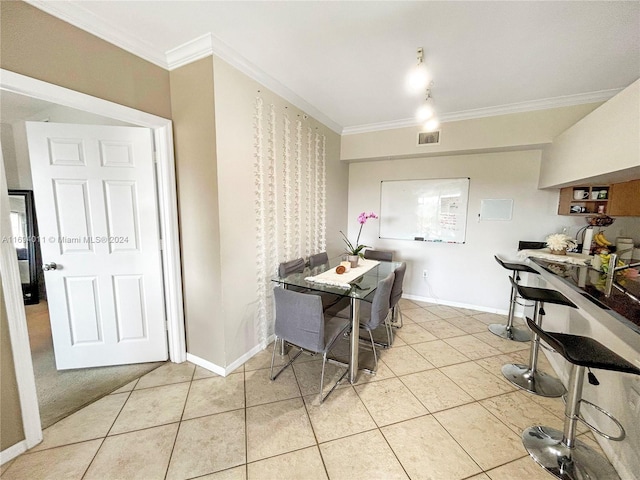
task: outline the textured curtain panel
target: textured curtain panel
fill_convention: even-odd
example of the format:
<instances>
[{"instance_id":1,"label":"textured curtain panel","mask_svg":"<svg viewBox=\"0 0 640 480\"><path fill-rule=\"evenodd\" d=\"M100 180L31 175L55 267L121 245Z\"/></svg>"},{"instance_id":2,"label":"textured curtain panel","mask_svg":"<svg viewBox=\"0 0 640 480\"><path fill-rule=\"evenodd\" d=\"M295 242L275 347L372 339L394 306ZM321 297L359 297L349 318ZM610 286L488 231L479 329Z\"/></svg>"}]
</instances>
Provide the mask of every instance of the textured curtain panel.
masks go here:
<instances>
[{"instance_id":1,"label":"textured curtain panel","mask_svg":"<svg viewBox=\"0 0 640 480\"><path fill-rule=\"evenodd\" d=\"M326 139L324 135L314 132L315 128L305 116L292 121L289 114L277 111L274 105L265 106L261 97L257 97L255 102L254 121L254 157L257 297L261 340L266 340L273 325L273 301L270 278L276 274L278 263L326 250Z\"/></svg>"}]
</instances>

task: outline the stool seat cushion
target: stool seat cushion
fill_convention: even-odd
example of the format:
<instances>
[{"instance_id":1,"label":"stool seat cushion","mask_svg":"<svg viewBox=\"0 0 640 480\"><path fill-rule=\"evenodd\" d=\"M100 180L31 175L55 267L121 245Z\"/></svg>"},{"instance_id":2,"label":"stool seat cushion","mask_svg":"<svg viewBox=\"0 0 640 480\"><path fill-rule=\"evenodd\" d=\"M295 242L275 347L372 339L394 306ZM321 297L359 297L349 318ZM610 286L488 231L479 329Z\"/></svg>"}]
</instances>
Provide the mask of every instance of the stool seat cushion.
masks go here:
<instances>
[{"instance_id":1,"label":"stool seat cushion","mask_svg":"<svg viewBox=\"0 0 640 480\"><path fill-rule=\"evenodd\" d=\"M501 259L497 256L494 256L497 262L504 268L511 271L525 272L528 273L539 274L539 272L527 265L522 263L507 262Z\"/></svg>"},{"instance_id":2,"label":"stool seat cushion","mask_svg":"<svg viewBox=\"0 0 640 480\"><path fill-rule=\"evenodd\" d=\"M562 294L556 290L518 285L512 278L511 281L516 287L520 296L528 300L569 306L573 308L577 308L577 306Z\"/></svg>"},{"instance_id":3,"label":"stool seat cushion","mask_svg":"<svg viewBox=\"0 0 640 480\"><path fill-rule=\"evenodd\" d=\"M581 366L628 373L640 375L640 369L635 366L606 347L592 338L564 333L544 331L534 323L531 319L527 318L527 323L531 329L535 332L546 342L567 360L571 363Z\"/></svg>"}]
</instances>

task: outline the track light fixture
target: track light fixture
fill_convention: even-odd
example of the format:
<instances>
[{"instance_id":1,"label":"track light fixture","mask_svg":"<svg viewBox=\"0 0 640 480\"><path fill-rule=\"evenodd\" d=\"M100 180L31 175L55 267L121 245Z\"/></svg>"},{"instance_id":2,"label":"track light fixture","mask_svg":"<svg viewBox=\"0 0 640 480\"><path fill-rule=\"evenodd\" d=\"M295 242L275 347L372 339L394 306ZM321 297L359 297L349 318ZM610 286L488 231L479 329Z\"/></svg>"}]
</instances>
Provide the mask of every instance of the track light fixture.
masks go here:
<instances>
[{"instance_id":1,"label":"track light fixture","mask_svg":"<svg viewBox=\"0 0 640 480\"><path fill-rule=\"evenodd\" d=\"M425 89L429 85L430 79L430 75L424 61L424 51L422 47L417 49L417 63L409 72L406 79L406 86L410 93L419 93Z\"/></svg>"},{"instance_id":2,"label":"track light fixture","mask_svg":"<svg viewBox=\"0 0 640 480\"><path fill-rule=\"evenodd\" d=\"M433 83L427 70L424 60L424 49L421 47L417 49L417 65L412 68L407 76L407 87L412 93L421 91L425 91L425 102L417 109L416 116L417 121L423 124L423 129L427 131L434 131L440 126L439 122L435 115L434 103L432 96L432 89Z\"/></svg>"},{"instance_id":3,"label":"track light fixture","mask_svg":"<svg viewBox=\"0 0 640 480\"><path fill-rule=\"evenodd\" d=\"M425 101L417 110L416 117L419 122L425 122L431 118L435 114L431 92L431 88L432 83L426 88Z\"/></svg>"}]
</instances>

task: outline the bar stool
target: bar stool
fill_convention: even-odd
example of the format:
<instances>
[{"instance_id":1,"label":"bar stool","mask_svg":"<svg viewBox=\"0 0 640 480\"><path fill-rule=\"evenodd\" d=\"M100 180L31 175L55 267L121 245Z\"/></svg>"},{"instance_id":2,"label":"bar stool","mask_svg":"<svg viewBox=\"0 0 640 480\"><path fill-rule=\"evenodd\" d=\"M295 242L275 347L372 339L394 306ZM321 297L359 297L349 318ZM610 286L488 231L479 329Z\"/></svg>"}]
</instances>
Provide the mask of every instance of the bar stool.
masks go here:
<instances>
[{"instance_id":1,"label":"bar stool","mask_svg":"<svg viewBox=\"0 0 640 480\"><path fill-rule=\"evenodd\" d=\"M615 470L607 460L584 443L576 439L576 422L580 421L599 434L608 439L618 441L624 439L625 431L621 424L609 413L582 398L585 368L596 368L640 375L640 369L624 359L592 338L574 335L545 331L527 317L527 322L532 331L550 345L571 364L571 371L568 385L569 389L566 401L564 427L563 432L544 426L535 426L527 428L522 435L523 444L533 459L550 473L558 478L565 479L615 479L619 478ZM610 418L620 428L620 433L616 438L605 434L589 424L579 416L581 403L589 404ZM589 382L597 386L598 380L589 372Z\"/></svg>"},{"instance_id":2,"label":"bar stool","mask_svg":"<svg viewBox=\"0 0 640 480\"><path fill-rule=\"evenodd\" d=\"M529 365L513 364L507 364L502 367L502 372L506 379L518 387L534 394L546 397L559 397L564 394L565 389L560 380L537 370L537 365L540 343L538 335L534 332L531 341ZM512 284L517 290L519 295L526 300L534 301L534 316L536 325L541 327L544 314L544 302L577 308L576 305L559 292L550 289L522 286L517 284L514 279L510 277Z\"/></svg>"},{"instance_id":3,"label":"bar stool","mask_svg":"<svg viewBox=\"0 0 640 480\"><path fill-rule=\"evenodd\" d=\"M531 337L530 332L525 329L521 329L513 326L515 306L517 302L517 294L516 287L512 285L510 297L510 301L507 324L491 324L488 328L490 332L502 338L519 342L523 342L530 341ZM513 272L516 284L520 281L519 272L538 274L537 271L525 264L506 262L497 256L494 256L497 262L504 268Z\"/></svg>"}]
</instances>

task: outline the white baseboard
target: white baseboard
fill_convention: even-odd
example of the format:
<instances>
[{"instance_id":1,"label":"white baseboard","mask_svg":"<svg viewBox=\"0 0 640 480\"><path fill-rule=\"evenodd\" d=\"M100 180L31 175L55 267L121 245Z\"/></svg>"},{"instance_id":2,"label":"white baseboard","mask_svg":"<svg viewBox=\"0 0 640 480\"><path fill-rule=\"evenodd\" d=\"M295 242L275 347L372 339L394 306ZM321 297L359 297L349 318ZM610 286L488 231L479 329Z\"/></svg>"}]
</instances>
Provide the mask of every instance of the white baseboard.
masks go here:
<instances>
[{"instance_id":1,"label":"white baseboard","mask_svg":"<svg viewBox=\"0 0 640 480\"><path fill-rule=\"evenodd\" d=\"M245 363L251 358L266 348L274 339L274 335L271 335L266 341L256 346L226 367L222 367L187 352L187 361L206 369L212 372L225 377Z\"/></svg>"},{"instance_id":2,"label":"white baseboard","mask_svg":"<svg viewBox=\"0 0 640 480\"><path fill-rule=\"evenodd\" d=\"M266 341L259 344L255 346L255 347L232 363L227 367L227 371L230 373L240 366L246 362L251 358L262 351L274 340L275 336L271 335Z\"/></svg>"},{"instance_id":3,"label":"white baseboard","mask_svg":"<svg viewBox=\"0 0 640 480\"><path fill-rule=\"evenodd\" d=\"M27 451L27 444L26 440L24 440L0 452L0 466L12 460L21 454Z\"/></svg>"},{"instance_id":4,"label":"white baseboard","mask_svg":"<svg viewBox=\"0 0 640 480\"><path fill-rule=\"evenodd\" d=\"M488 307L469 304L458 302L454 302L415 295L407 294L403 294L402 298L409 300L413 300L432 303L442 305L480 311L489 313L493 313L503 315L508 315L508 310L498 309ZM515 316L522 316L522 312L516 311Z\"/></svg>"},{"instance_id":5,"label":"white baseboard","mask_svg":"<svg viewBox=\"0 0 640 480\"><path fill-rule=\"evenodd\" d=\"M226 372L224 368L217 365L187 352L186 356L186 360L194 364L212 372L222 376L226 376Z\"/></svg>"}]
</instances>

